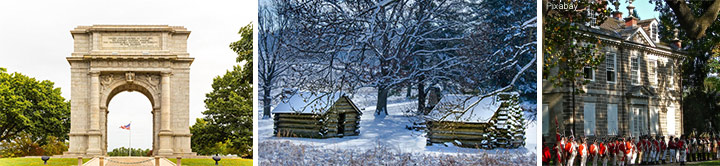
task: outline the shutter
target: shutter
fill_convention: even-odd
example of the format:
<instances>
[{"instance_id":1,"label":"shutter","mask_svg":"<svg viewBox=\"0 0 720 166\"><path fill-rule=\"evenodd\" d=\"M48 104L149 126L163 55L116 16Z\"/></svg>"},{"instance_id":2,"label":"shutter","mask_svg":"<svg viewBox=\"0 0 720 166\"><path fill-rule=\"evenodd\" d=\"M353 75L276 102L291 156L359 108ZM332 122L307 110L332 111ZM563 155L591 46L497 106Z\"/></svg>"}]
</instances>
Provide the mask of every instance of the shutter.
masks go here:
<instances>
[{"instance_id":1,"label":"shutter","mask_svg":"<svg viewBox=\"0 0 720 166\"><path fill-rule=\"evenodd\" d=\"M617 135L618 133L618 123L617 104L608 104L607 107L607 115L608 131L609 135Z\"/></svg>"},{"instance_id":2,"label":"shutter","mask_svg":"<svg viewBox=\"0 0 720 166\"><path fill-rule=\"evenodd\" d=\"M591 135L595 135L595 103L584 103L584 133L586 136Z\"/></svg>"},{"instance_id":3,"label":"shutter","mask_svg":"<svg viewBox=\"0 0 720 166\"><path fill-rule=\"evenodd\" d=\"M542 107L542 133L543 135L547 135L549 132L549 127L550 129L549 123L550 125L549 105L547 104L543 104Z\"/></svg>"}]
</instances>

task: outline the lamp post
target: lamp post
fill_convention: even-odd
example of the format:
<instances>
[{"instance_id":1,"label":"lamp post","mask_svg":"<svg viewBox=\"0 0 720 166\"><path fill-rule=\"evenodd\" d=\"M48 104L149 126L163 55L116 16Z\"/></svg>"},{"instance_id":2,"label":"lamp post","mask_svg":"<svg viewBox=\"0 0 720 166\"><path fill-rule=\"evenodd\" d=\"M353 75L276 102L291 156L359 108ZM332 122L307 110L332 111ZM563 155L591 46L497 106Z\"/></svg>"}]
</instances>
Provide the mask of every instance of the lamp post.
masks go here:
<instances>
[{"instance_id":1,"label":"lamp post","mask_svg":"<svg viewBox=\"0 0 720 166\"><path fill-rule=\"evenodd\" d=\"M218 161L222 160L221 159L216 153L216 156L214 156L211 158L215 161L215 165L218 165Z\"/></svg>"},{"instance_id":2,"label":"lamp post","mask_svg":"<svg viewBox=\"0 0 720 166\"><path fill-rule=\"evenodd\" d=\"M44 165L47 165L47 160L51 159L50 158L49 156L43 156L40 158L44 161Z\"/></svg>"}]
</instances>

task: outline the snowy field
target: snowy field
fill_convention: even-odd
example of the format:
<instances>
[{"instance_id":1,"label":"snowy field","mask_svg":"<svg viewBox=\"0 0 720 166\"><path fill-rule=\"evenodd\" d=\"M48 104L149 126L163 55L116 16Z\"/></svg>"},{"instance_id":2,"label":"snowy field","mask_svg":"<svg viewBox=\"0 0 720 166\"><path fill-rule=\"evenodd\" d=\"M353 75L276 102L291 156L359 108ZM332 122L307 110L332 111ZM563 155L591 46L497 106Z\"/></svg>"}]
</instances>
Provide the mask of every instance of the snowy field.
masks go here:
<instances>
[{"instance_id":1,"label":"snowy field","mask_svg":"<svg viewBox=\"0 0 720 166\"><path fill-rule=\"evenodd\" d=\"M405 112L416 109L416 101L397 96L391 96L388 100L388 115L383 119L374 117L375 105L375 97L371 95L355 95L352 100L363 112L360 123L360 134L356 136L348 136L341 138L315 139L305 138L273 137L273 119L262 119L258 121L259 156L259 165L379 165L379 161L383 161L384 165L393 165L397 164L404 165L536 165L535 151L537 147L536 143L537 125L533 122L526 131L526 148L514 149L500 149L488 150L457 147L451 144L435 144L426 147L426 137L423 131L410 130L406 127L413 126L413 118Z\"/></svg>"}]
</instances>

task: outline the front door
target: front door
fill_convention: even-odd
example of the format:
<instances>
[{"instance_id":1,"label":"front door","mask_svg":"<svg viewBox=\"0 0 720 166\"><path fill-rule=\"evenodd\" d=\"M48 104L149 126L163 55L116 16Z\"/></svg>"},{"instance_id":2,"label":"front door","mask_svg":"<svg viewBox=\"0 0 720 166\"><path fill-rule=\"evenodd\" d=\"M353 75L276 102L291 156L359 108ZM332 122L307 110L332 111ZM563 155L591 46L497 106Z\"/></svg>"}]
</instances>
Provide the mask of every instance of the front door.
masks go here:
<instances>
[{"instance_id":1,"label":"front door","mask_svg":"<svg viewBox=\"0 0 720 166\"><path fill-rule=\"evenodd\" d=\"M344 125L345 117L345 113L342 113L338 115L339 117L338 116L337 131L337 135L342 137L344 135L345 123Z\"/></svg>"}]
</instances>

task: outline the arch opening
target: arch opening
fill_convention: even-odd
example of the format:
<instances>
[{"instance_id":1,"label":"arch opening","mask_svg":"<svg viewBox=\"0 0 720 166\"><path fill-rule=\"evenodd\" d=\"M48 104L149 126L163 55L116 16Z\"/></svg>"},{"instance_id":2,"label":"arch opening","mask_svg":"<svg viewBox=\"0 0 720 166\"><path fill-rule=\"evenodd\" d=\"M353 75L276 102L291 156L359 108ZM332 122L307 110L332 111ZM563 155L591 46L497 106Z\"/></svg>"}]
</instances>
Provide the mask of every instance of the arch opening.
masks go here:
<instances>
[{"instance_id":1,"label":"arch opening","mask_svg":"<svg viewBox=\"0 0 720 166\"><path fill-rule=\"evenodd\" d=\"M137 91L122 91L109 98L107 109L107 121L106 126L107 140L107 152L113 151L115 148L126 147L153 150L154 139L152 126L154 125L152 104L145 95ZM127 125L130 124L130 130L119 128L122 126Z\"/></svg>"}]
</instances>

